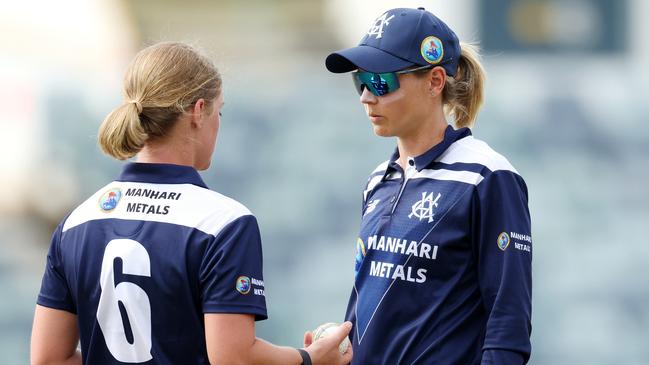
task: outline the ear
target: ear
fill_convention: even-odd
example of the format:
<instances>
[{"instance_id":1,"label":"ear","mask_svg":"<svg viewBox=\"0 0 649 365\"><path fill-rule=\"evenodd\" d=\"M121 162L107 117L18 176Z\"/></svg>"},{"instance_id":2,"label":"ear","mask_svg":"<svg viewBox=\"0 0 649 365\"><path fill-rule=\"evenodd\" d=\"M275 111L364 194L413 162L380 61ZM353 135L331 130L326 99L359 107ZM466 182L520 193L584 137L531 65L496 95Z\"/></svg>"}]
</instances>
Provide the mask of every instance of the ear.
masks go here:
<instances>
[{"instance_id":1,"label":"ear","mask_svg":"<svg viewBox=\"0 0 649 365\"><path fill-rule=\"evenodd\" d=\"M191 115L191 123L192 127L195 127L199 129L202 128L203 124L203 114L205 110L205 100L201 98L197 100L193 107Z\"/></svg>"},{"instance_id":2,"label":"ear","mask_svg":"<svg viewBox=\"0 0 649 365\"><path fill-rule=\"evenodd\" d=\"M431 96L435 97L441 94L446 82L446 73L443 67L437 66L432 69L430 73L429 80L429 91Z\"/></svg>"}]
</instances>

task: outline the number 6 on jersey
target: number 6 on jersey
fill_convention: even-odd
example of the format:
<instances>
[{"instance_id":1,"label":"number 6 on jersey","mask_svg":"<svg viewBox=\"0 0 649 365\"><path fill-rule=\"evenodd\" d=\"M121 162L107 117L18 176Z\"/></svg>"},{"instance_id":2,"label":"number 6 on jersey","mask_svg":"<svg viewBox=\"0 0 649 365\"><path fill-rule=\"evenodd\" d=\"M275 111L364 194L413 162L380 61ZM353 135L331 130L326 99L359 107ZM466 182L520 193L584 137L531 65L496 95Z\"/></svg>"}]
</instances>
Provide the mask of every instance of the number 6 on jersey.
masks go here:
<instances>
[{"instance_id":1,"label":"number 6 on jersey","mask_svg":"<svg viewBox=\"0 0 649 365\"><path fill-rule=\"evenodd\" d=\"M147 251L139 242L128 239L113 239L107 245L103 257L100 280L101 292L97 313L97 319L105 339L107 347L116 360L128 363L141 363L152 359L151 350L152 346L151 329L151 310L149 298L145 291L139 286L130 282L121 282L115 286L114 260L120 257L123 263L122 274L143 276L150 277L150 260ZM123 305L132 331L132 342L127 339L125 325L122 320L122 315L120 311L119 302Z\"/></svg>"}]
</instances>

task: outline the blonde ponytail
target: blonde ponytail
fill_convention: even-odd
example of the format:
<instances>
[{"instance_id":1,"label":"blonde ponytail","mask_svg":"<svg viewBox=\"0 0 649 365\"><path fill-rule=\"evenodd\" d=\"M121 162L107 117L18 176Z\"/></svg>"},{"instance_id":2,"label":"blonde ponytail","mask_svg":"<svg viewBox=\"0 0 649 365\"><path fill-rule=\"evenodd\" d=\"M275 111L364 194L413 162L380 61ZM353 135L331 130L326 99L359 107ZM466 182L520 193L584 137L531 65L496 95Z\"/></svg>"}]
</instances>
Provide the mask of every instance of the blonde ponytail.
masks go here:
<instances>
[{"instance_id":1,"label":"blonde ponytail","mask_svg":"<svg viewBox=\"0 0 649 365\"><path fill-rule=\"evenodd\" d=\"M99 127L98 144L103 152L119 160L125 160L137 154L151 138L162 137L172 128L176 121L200 99L204 99L208 112L213 107L212 103L221 93L221 75L209 59L187 44L175 42L162 42L146 48L138 53L127 71L124 83L125 102L110 113Z\"/></svg>"},{"instance_id":2,"label":"blonde ponytail","mask_svg":"<svg viewBox=\"0 0 649 365\"><path fill-rule=\"evenodd\" d=\"M124 160L130 158L142 149L147 138L147 134L141 124L136 103L127 102L113 110L104 120L100 127L98 141L101 148L104 153L120 160Z\"/></svg>"},{"instance_id":3,"label":"blonde ponytail","mask_svg":"<svg viewBox=\"0 0 649 365\"><path fill-rule=\"evenodd\" d=\"M459 128L473 126L479 110L483 103L484 99L484 86L486 78L486 74L481 64L480 59L479 50L477 46L470 44L461 42L461 56L459 60L457 74L453 77L448 77L443 92L443 101L446 113L454 118L456 127Z\"/></svg>"}]
</instances>

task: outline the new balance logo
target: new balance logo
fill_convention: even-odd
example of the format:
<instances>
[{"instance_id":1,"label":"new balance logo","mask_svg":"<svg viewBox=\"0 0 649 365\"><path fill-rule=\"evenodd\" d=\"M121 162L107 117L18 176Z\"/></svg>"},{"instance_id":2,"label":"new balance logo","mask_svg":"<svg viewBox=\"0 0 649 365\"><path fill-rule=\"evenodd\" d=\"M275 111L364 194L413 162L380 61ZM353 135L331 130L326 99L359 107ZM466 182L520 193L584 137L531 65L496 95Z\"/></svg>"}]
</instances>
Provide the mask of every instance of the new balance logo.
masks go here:
<instances>
[{"instance_id":1,"label":"new balance logo","mask_svg":"<svg viewBox=\"0 0 649 365\"><path fill-rule=\"evenodd\" d=\"M440 192L435 197L433 192L430 193L422 192L422 199L417 202L412 206L412 210L408 217L412 218L413 216L417 218L421 221L424 219L428 219L428 223L433 222L434 213L432 209L438 207L438 202L441 196Z\"/></svg>"},{"instance_id":2,"label":"new balance logo","mask_svg":"<svg viewBox=\"0 0 649 365\"><path fill-rule=\"evenodd\" d=\"M375 35L377 40L381 38L384 31L384 27L388 26L391 19L394 18L394 15L390 15L389 18L387 12L375 20L373 24L368 31L367 34L369 36Z\"/></svg>"},{"instance_id":3,"label":"new balance logo","mask_svg":"<svg viewBox=\"0 0 649 365\"><path fill-rule=\"evenodd\" d=\"M368 202L366 210L364 215L366 215L374 211L376 207L380 201L380 199L375 199Z\"/></svg>"}]
</instances>

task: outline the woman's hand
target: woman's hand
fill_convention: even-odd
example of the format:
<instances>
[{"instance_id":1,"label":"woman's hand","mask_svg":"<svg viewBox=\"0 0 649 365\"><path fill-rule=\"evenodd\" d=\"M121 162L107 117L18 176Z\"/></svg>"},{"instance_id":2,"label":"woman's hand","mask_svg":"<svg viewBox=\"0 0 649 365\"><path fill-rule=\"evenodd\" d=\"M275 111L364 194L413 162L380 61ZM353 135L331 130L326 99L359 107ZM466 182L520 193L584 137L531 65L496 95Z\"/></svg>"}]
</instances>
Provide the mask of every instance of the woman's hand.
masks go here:
<instances>
[{"instance_id":1,"label":"woman's hand","mask_svg":"<svg viewBox=\"0 0 649 365\"><path fill-rule=\"evenodd\" d=\"M313 365L345 365L350 363L353 356L352 346L348 346L348 348L344 354L339 353L339 345L348 335L351 330L352 326L351 322L345 322L327 334L327 336L313 342L313 334L307 331L304 336L304 343L305 349L310 355Z\"/></svg>"}]
</instances>

